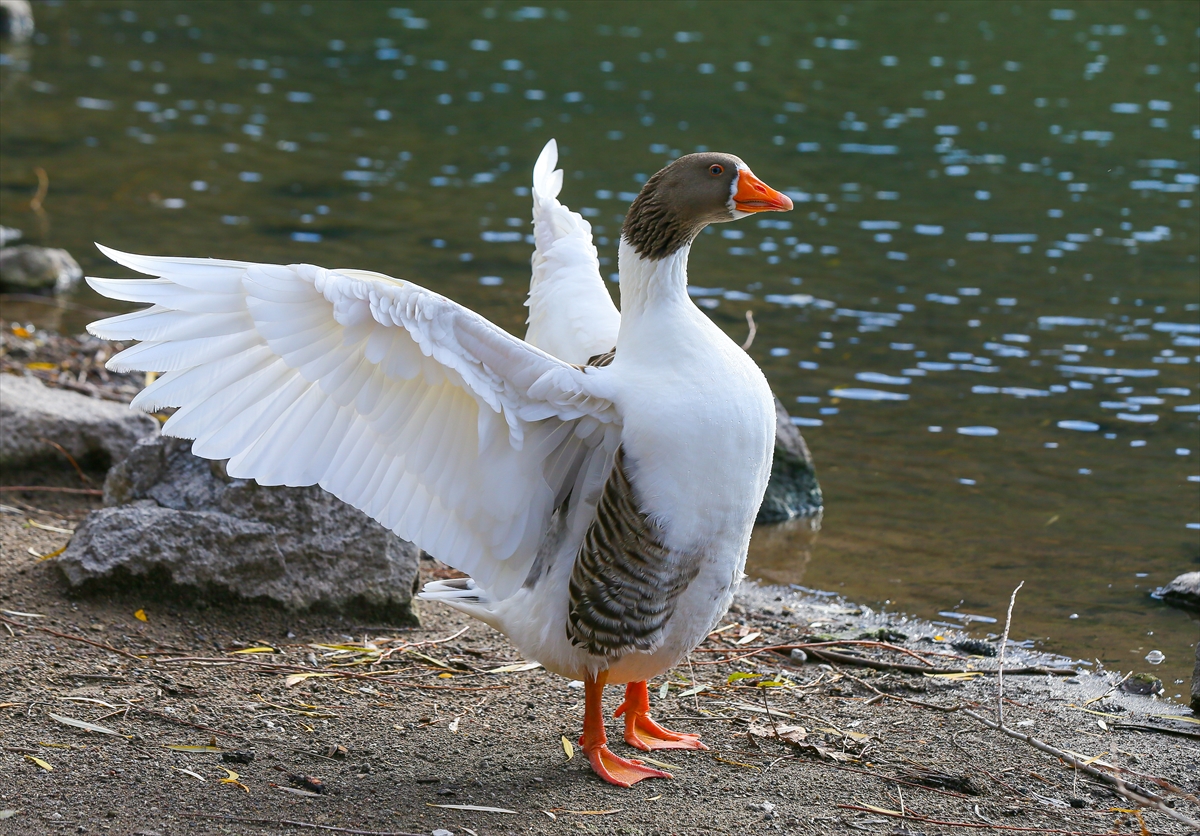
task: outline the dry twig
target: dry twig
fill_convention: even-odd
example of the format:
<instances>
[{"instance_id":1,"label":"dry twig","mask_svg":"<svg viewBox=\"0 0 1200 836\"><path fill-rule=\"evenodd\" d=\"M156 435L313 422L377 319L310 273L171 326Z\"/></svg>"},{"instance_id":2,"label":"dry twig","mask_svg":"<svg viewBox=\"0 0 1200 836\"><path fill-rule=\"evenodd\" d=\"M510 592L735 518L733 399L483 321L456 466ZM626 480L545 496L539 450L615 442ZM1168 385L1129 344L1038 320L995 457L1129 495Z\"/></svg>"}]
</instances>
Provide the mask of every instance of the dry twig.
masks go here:
<instances>
[{"instance_id":1,"label":"dry twig","mask_svg":"<svg viewBox=\"0 0 1200 836\"><path fill-rule=\"evenodd\" d=\"M32 486L18 485L16 486L0 486L0 491L23 492L48 492L96 496L103 496L103 491L99 489L44 486Z\"/></svg>"},{"instance_id":2,"label":"dry twig","mask_svg":"<svg viewBox=\"0 0 1200 836\"><path fill-rule=\"evenodd\" d=\"M1008 606L1004 630L1001 638L998 665L997 723L1003 725L1003 686L1004 664L1011 623L1013 609L1015 604L1015 597L1024 584L1023 579L1013 591Z\"/></svg>"},{"instance_id":3,"label":"dry twig","mask_svg":"<svg viewBox=\"0 0 1200 836\"><path fill-rule=\"evenodd\" d=\"M1200 830L1200 822L1166 805L1163 797L1140 787L1132 789L1117 775L1106 772L1087 762L1080 760L1068 752L1053 746L1029 735L1015 730L982 715L972 710L964 709L962 713L989 727L1017 740L1027 743L1037 749L1060 759L1076 769L1082 770L1112 786L1120 794L1129 801L1156 811L1196 829Z\"/></svg>"},{"instance_id":4,"label":"dry twig","mask_svg":"<svg viewBox=\"0 0 1200 836\"><path fill-rule=\"evenodd\" d=\"M752 310L747 310L745 316L749 329L748 335L742 346L743 350L748 351L752 345L757 333L757 327L754 319Z\"/></svg>"}]
</instances>

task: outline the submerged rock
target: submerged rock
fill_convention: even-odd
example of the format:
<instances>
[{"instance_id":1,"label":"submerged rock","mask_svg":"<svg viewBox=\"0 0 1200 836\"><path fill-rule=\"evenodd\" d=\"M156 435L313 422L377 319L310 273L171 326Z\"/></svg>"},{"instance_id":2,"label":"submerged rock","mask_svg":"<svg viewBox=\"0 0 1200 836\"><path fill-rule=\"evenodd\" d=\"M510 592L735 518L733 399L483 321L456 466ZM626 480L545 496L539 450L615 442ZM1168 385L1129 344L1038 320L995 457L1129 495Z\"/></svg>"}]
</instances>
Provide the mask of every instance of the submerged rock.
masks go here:
<instances>
[{"instance_id":1,"label":"submerged rock","mask_svg":"<svg viewBox=\"0 0 1200 836\"><path fill-rule=\"evenodd\" d=\"M1200 715L1200 642L1197 642L1196 649L1196 659L1191 686L1191 692L1190 707L1194 713Z\"/></svg>"},{"instance_id":2,"label":"submerged rock","mask_svg":"<svg viewBox=\"0 0 1200 836\"><path fill-rule=\"evenodd\" d=\"M775 448L770 480L756 519L756 523L777 523L800 517L814 517L822 512L823 499L811 454L802 436L779 399L775 398L777 421Z\"/></svg>"},{"instance_id":3,"label":"submerged rock","mask_svg":"<svg viewBox=\"0 0 1200 836\"><path fill-rule=\"evenodd\" d=\"M1163 682L1157 677L1148 673L1138 673L1124 679L1120 686L1120 690L1128 694L1148 696L1156 696L1162 694L1164 690Z\"/></svg>"},{"instance_id":4,"label":"submerged rock","mask_svg":"<svg viewBox=\"0 0 1200 836\"><path fill-rule=\"evenodd\" d=\"M0 460L0 464L10 466L38 459L61 456L49 442L58 444L77 461L104 468L125 458L141 438L158 432L158 422L146 414L131 411L125 404L93 398L66 390L48 387L36 378L0 374Z\"/></svg>"},{"instance_id":5,"label":"submerged rock","mask_svg":"<svg viewBox=\"0 0 1200 836\"><path fill-rule=\"evenodd\" d=\"M83 270L66 250L40 247L32 245L19 245L0 249L0 290L21 293L63 293L75 286L83 276Z\"/></svg>"},{"instance_id":6,"label":"submerged rock","mask_svg":"<svg viewBox=\"0 0 1200 836\"><path fill-rule=\"evenodd\" d=\"M1200 613L1200 571L1181 574L1165 586L1158 589L1153 593L1154 597L1159 598L1165 602L1181 608Z\"/></svg>"},{"instance_id":7,"label":"submerged rock","mask_svg":"<svg viewBox=\"0 0 1200 836\"><path fill-rule=\"evenodd\" d=\"M111 470L104 486L106 508L90 513L56 563L73 587L103 586L136 579L153 583L165 580L174 585L224 597L270 600L292 610L317 609L351 612L360 617L407 624L416 620L411 605L417 579L419 550L319 487L266 487L226 475L223 462L212 462L191 455L189 442L155 435L140 442L126 459Z\"/></svg>"}]
</instances>

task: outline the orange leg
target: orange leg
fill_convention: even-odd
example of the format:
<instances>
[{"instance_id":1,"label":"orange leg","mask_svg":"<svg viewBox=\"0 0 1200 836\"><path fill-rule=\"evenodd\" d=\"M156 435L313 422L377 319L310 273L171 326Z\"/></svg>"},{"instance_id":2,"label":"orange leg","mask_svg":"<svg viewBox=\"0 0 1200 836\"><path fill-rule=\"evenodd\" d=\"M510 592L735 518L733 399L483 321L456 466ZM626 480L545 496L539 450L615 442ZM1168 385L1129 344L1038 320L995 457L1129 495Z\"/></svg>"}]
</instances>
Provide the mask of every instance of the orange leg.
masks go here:
<instances>
[{"instance_id":1,"label":"orange leg","mask_svg":"<svg viewBox=\"0 0 1200 836\"><path fill-rule=\"evenodd\" d=\"M608 748L603 716L602 695L607 674L603 672L596 678L585 679L585 707L584 730L579 742L588 757L594 772L603 779L618 786L629 787L641 780L648 778L672 778L669 773L643 766L641 761L624 759L613 754Z\"/></svg>"},{"instance_id":2,"label":"orange leg","mask_svg":"<svg viewBox=\"0 0 1200 836\"><path fill-rule=\"evenodd\" d=\"M662 727L649 717L649 699L646 680L638 682L631 682L627 684L625 700L617 710L614 716L625 715L625 741L636 748L646 751L657 749L708 749L700 741L698 735L673 732Z\"/></svg>"}]
</instances>

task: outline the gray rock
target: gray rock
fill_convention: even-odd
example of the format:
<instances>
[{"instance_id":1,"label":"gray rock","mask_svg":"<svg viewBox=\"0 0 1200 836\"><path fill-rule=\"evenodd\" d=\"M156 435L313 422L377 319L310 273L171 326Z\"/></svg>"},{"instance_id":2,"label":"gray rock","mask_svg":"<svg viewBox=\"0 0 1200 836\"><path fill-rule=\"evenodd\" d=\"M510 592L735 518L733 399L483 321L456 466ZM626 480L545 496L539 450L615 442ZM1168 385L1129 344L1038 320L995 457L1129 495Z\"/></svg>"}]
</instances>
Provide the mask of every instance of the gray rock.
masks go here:
<instances>
[{"instance_id":1,"label":"gray rock","mask_svg":"<svg viewBox=\"0 0 1200 836\"><path fill-rule=\"evenodd\" d=\"M66 250L40 247L32 245L19 245L0 249L0 289L10 292L43 293L49 292L63 293L75 286L83 276L83 270Z\"/></svg>"},{"instance_id":2,"label":"gray rock","mask_svg":"<svg viewBox=\"0 0 1200 836\"><path fill-rule=\"evenodd\" d=\"M411 602L417 581L419 550L319 487L263 487L252 481L229 478L222 462L211 462L191 455L189 442L155 435L139 442L126 460L112 469L104 485L106 508L90 513L57 563L70 585L97 588L133 580L154 583L164 580L178 587L224 598L265 599L293 610L316 609L347 612L361 618L402 623L415 623Z\"/></svg>"},{"instance_id":3,"label":"gray rock","mask_svg":"<svg viewBox=\"0 0 1200 836\"><path fill-rule=\"evenodd\" d=\"M29 0L0 0L0 36L15 43L22 43L28 40L33 34L35 30L35 24L31 5Z\"/></svg>"},{"instance_id":4,"label":"gray rock","mask_svg":"<svg viewBox=\"0 0 1200 836\"><path fill-rule=\"evenodd\" d=\"M1155 590L1154 597L1159 598L1165 602L1181 608L1200 613L1200 571L1181 574L1164 587Z\"/></svg>"},{"instance_id":5,"label":"gray rock","mask_svg":"<svg viewBox=\"0 0 1200 836\"><path fill-rule=\"evenodd\" d=\"M132 410L126 405L94 398L66 390L48 387L36 378L2 374L0 380L0 465L10 466L42 458L51 458L61 456L44 438L60 445L79 462L105 468L125 458L140 438L158 432L158 422L150 416Z\"/></svg>"},{"instance_id":6,"label":"gray rock","mask_svg":"<svg viewBox=\"0 0 1200 836\"><path fill-rule=\"evenodd\" d=\"M4 247L22 238L23 234L21 230L0 225L0 247Z\"/></svg>"},{"instance_id":7,"label":"gray rock","mask_svg":"<svg viewBox=\"0 0 1200 836\"><path fill-rule=\"evenodd\" d=\"M775 448L770 480L756 519L756 523L777 523L800 517L814 517L823 511L823 499L811 454L800 432L792 422L782 402L776 397L777 426Z\"/></svg>"}]
</instances>

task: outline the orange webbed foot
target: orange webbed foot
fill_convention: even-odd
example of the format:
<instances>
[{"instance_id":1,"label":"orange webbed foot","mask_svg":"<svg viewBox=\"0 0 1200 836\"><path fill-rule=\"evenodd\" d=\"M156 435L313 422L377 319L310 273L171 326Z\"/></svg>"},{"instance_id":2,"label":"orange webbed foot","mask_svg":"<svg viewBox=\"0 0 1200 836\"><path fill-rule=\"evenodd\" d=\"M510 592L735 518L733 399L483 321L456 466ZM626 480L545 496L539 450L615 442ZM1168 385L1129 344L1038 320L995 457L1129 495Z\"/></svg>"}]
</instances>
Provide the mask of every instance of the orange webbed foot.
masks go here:
<instances>
[{"instance_id":1,"label":"orange webbed foot","mask_svg":"<svg viewBox=\"0 0 1200 836\"><path fill-rule=\"evenodd\" d=\"M701 742L699 735L673 732L663 727L646 715L636 715L632 717L627 716L624 739L628 744L644 751L650 751L660 749L692 749L705 750L709 748Z\"/></svg>"},{"instance_id":2,"label":"orange webbed foot","mask_svg":"<svg viewBox=\"0 0 1200 836\"><path fill-rule=\"evenodd\" d=\"M673 732L663 727L649 717L649 699L646 681L628 683L625 700L613 715L618 717L625 714L625 730L624 739L630 745L644 751L659 749L708 749L700 742L699 735Z\"/></svg>"},{"instance_id":3,"label":"orange webbed foot","mask_svg":"<svg viewBox=\"0 0 1200 836\"><path fill-rule=\"evenodd\" d=\"M622 758L612 753L605 744L585 750L593 770L597 775L612 784L627 788L640 781L649 778L673 778L670 773L643 765L639 760Z\"/></svg>"},{"instance_id":4,"label":"orange webbed foot","mask_svg":"<svg viewBox=\"0 0 1200 836\"><path fill-rule=\"evenodd\" d=\"M584 730L579 743L587 755L592 769L598 776L615 785L627 788L646 778L673 778L670 773L644 766L641 761L624 759L614 754L608 749L601 698L607 674L603 672L585 679L585 705Z\"/></svg>"}]
</instances>

